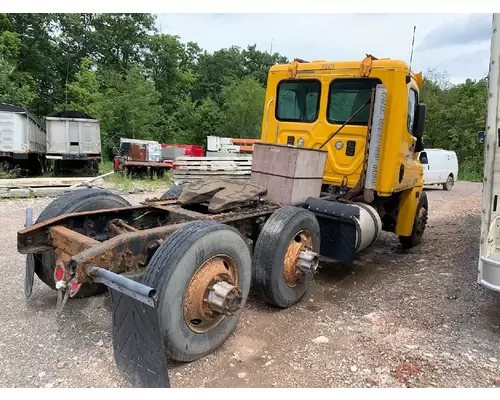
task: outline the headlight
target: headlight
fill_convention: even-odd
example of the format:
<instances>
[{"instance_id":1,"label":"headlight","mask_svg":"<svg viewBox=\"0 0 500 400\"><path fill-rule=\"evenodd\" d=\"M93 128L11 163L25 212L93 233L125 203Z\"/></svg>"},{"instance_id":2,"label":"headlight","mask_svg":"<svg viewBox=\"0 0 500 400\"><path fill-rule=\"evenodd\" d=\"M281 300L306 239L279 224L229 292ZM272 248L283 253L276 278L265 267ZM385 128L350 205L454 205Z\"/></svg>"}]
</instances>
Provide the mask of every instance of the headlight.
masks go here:
<instances>
[{"instance_id":1,"label":"headlight","mask_svg":"<svg viewBox=\"0 0 500 400\"><path fill-rule=\"evenodd\" d=\"M338 141L335 143L335 147L337 150L341 150L343 147L343 143L342 141Z\"/></svg>"},{"instance_id":2,"label":"headlight","mask_svg":"<svg viewBox=\"0 0 500 400\"><path fill-rule=\"evenodd\" d=\"M297 146L299 147L303 147L304 145L304 140L303 138L299 138L297 142Z\"/></svg>"}]
</instances>

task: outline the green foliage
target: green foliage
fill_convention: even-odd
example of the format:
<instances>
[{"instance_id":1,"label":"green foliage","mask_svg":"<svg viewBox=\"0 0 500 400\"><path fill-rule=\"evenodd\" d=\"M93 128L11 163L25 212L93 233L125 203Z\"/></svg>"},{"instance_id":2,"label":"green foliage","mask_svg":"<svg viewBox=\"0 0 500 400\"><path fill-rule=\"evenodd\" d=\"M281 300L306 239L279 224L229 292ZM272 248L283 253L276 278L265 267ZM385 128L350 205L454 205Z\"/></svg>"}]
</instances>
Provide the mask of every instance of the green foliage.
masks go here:
<instances>
[{"instance_id":1,"label":"green foliage","mask_svg":"<svg viewBox=\"0 0 500 400\"><path fill-rule=\"evenodd\" d=\"M464 83L454 86L450 83L446 74L439 74L431 70L425 79L421 94L421 101L427 104L428 109L425 133L423 138L426 148L443 148L456 151L459 161L459 179L481 180L483 168L483 146L477 143L477 132L485 128L488 85L486 79L475 81L469 79Z\"/></svg>"},{"instance_id":2,"label":"green foliage","mask_svg":"<svg viewBox=\"0 0 500 400\"><path fill-rule=\"evenodd\" d=\"M258 51L255 45L242 49L234 46L209 53L193 42L184 43L179 37L156 32L153 14L109 14L103 13L47 14L0 14L0 101L26 106L41 118L62 109L77 109L100 119L104 154L110 157L120 137L154 139L165 143L206 144L206 135L256 138L260 137L267 73L272 64L289 62L281 54ZM476 140L476 132L484 129L487 93L487 80L469 81L453 86L446 73L430 70L425 77L420 99L429 106L424 139L426 147L443 147L458 152L461 179L479 179L482 173L483 150Z\"/></svg>"},{"instance_id":3,"label":"green foliage","mask_svg":"<svg viewBox=\"0 0 500 400\"><path fill-rule=\"evenodd\" d=\"M154 88L153 83L144 76L142 68L138 66L133 66L123 75L113 70L103 70L98 74L100 93L96 105L96 115L101 121L102 142L108 151L108 155L112 156L110 150L119 143L119 137L124 137L140 139L150 139L157 138L162 119L162 109L159 103L160 96Z\"/></svg>"},{"instance_id":4,"label":"green foliage","mask_svg":"<svg viewBox=\"0 0 500 400\"><path fill-rule=\"evenodd\" d=\"M225 115L224 125L224 131L227 136L239 138L259 138L261 134L261 127L263 114L265 95L265 90L258 81L253 78L249 77L236 82L222 90L224 117Z\"/></svg>"},{"instance_id":5,"label":"green foliage","mask_svg":"<svg viewBox=\"0 0 500 400\"><path fill-rule=\"evenodd\" d=\"M66 101L56 107L56 111L69 110L78 110L86 113L92 116L96 117L98 113L97 105L100 99L99 85L95 71L92 70L92 60L87 57L82 60L80 69L74 76L74 80L66 85Z\"/></svg>"}]
</instances>

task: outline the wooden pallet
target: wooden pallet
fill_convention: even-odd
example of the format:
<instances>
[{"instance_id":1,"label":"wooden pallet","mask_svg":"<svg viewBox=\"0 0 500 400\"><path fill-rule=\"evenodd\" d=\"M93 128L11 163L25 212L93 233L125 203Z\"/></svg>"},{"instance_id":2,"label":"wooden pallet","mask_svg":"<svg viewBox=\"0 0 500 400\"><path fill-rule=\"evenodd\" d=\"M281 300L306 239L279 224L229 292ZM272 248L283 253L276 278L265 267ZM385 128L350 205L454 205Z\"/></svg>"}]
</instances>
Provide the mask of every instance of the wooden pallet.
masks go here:
<instances>
[{"instance_id":1,"label":"wooden pallet","mask_svg":"<svg viewBox=\"0 0 500 400\"><path fill-rule=\"evenodd\" d=\"M237 156L239 157L179 157L174 161L173 178L174 182L178 182L183 181L190 182L202 179L250 179L252 160L251 156L245 157Z\"/></svg>"}]
</instances>

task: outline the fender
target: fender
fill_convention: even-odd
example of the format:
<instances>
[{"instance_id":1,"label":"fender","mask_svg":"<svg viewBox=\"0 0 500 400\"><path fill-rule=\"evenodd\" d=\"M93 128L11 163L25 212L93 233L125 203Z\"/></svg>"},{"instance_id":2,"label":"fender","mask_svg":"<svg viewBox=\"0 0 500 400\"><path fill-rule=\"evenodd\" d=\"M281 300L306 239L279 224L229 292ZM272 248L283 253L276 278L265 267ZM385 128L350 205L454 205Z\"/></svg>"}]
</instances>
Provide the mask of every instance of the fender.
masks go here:
<instances>
[{"instance_id":1,"label":"fender","mask_svg":"<svg viewBox=\"0 0 500 400\"><path fill-rule=\"evenodd\" d=\"M416 186L411 189L403 191L400 198L399 209L395 230L396 235L401 236L411 236L412 231L419 200L423 189L422 180L419 179Z\"/></svg>"}]
</instances>

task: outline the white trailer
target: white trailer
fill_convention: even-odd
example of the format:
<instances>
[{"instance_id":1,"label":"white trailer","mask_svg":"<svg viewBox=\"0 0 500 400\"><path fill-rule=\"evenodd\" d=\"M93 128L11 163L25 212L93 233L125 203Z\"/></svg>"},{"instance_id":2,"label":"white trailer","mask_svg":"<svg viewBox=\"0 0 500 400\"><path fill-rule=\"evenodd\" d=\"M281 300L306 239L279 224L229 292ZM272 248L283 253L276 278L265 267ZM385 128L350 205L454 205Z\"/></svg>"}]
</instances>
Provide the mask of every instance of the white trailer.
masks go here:
<instances>
[{"instance_id":1,"label":"white trailer","mask_svg":"<svg viewBox=\"0 0 500 400\"><path fill-rule=\"evenodd\" d=\"M20 168L22 171L31 175L40 175L44 173L46 164L45 160L46 144L46 132L45 125L25 108L20 106L3 103L0 103L0 163L7 164L8 168Z\"/></svg>"},{"instance_id":2,"label":"white trailer","mask_svg":"<svg viewBox=\"0 0 500 400\"><path fill-rule=\"evenodd\" d=\"M61 113L55 114L46 118L47 136L47 143L46 157L50 160L54 160L54 167L56 175L61 175L63 171L70 172L80 169L86 169L93 174L98 174L98 164L102 156L100 126L100 121L85 114L73 111L67 111Z\"/></svg>"},{"instance_id":3,"label":"white trailer","mask_svg":"<svg viewBox=\"0 0 500 400\"><path fill-rule=\"evenodd\" d=\"M479 140L484 143L484 172L481 217L481 227L480 254L478 266L478 283L494 291L500 291L500 113L500 98L499 94L500 84L500 14L493 14L491 47L490 68L488 82L488 96L486 126L484 132L479 132Z\"/></svg>"}]
</instances>

